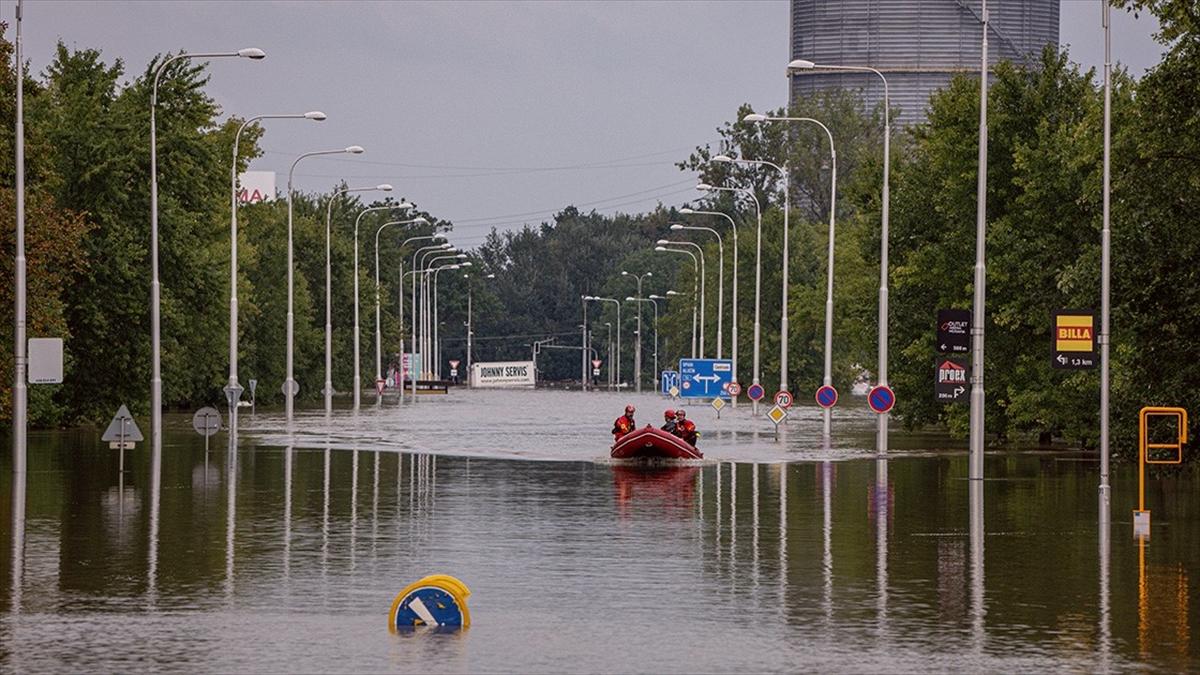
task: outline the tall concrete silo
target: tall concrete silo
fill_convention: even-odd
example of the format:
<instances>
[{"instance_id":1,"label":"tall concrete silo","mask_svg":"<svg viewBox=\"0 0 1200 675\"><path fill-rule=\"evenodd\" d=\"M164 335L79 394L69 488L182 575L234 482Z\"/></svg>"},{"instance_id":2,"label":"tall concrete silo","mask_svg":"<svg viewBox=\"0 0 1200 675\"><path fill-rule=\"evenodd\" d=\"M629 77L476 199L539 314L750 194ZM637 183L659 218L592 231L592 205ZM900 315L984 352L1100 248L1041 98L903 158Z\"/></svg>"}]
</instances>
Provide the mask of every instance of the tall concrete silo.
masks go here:
<instances>
[{"instance_id":1,"label":"tall concrete silo","mask_svg":"<svg viewBox=\"0 0 1200 675\"><path fill-rule=\"evenodd\" d=\"M930 94L946 85L956 72L979 70L981 42L981 0L791 0L791 58L804 59L819 64L869 66L881 71L888 80L892 108L900 108L899 124L924 122ZM989 0L990 29L989 40L990 63L1005 60L1024 62L1035 59L1047 43L1058 44L1060 0ZM827 88L847 88L861 90L868 110L882 101L883 91L878 75L808 70L794 72L789 82L792 100Z\"/></svg>"}]
</instances>

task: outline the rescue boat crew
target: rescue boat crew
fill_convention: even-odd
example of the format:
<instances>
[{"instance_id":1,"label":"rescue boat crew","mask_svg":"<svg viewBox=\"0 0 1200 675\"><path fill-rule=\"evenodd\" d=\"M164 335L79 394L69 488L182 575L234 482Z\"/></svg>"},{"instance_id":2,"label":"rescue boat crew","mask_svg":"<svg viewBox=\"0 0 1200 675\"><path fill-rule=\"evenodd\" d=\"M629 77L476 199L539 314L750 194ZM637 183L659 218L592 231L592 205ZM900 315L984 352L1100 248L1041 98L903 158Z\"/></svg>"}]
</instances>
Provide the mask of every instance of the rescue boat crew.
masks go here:
<instances>
[{"instance_id":1,"label":"rescue boat crew","mask_svg":"<svg viewBox=\"0 0 1200 675\"><path fill-rule=\"evenodd\" d=\"M614 435L614 441L618 441L624 436L633 431L636 427L636 423L634 419L635 407L632 405L626 405L624 414L616 419L611 433Z\"/></svg>"},{"instance_id":2,"label":"rescue boat crew","mask_svg":"<svg viewBox=\"0 0 1200 675\"><path fill-rule=\"evenodd\" d=\"M697 444L699 434L694 423L686 418L686 412L682 409L678 409L675 414L676 417L674 433L687 443L695 447Z\"/></svg>"}]
</instances>

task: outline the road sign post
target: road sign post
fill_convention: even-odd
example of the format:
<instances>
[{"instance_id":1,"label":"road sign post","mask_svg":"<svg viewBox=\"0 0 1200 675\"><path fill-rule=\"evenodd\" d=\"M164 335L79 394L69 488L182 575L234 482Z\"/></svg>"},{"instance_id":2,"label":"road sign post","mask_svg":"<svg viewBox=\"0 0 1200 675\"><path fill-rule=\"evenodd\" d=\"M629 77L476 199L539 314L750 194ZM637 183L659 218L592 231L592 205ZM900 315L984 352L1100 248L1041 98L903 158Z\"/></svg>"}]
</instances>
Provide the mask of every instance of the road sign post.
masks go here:
<instances>
[{"instance_id":1,"label":"road sign post","mask_svg":"<svg viewBox=\"0 0 1200 675\"><path fill-rule=\"evenodd\" d=\"M681 359L679 370L680 388L682 398L697 398L728 397L727 386L732 380L732 362L727 359Z\"/></svg>"},{"instance_id":2,"label":"road sign post","mask_svg":"<svg viewBox=\"0 0 1200 675\"><path fill-rule=\"evenodd\" d=\"M787 410L777 404L771 408L767 415L774 424L775 432L775 439L778 440L778 433L779 425L787 418L788 414Z\"/></svg>"},{"instance_id":3,"label":"road sign post","mask_svg":"<svg viewBox=\"0 0 1200 675\"><path fill-rule=\"evenodd\" d=\"M1138 509L1134 511L1134 536L1145 540L1150 534L1150 512L1145 508L1145 464L1178 464L1182 463L1183 447L1187 442L1187 413L1185 409L1177 407L1143 407L1139 413L1139 460L1138 483ZM1151 442L1150 422L1154 418L1165 419L1174 419L1176 426L1175 433L1170 442ZM1151 458L1148 453L1153 449L1174 451L1174 455L1166 459Z\"/></svg>"},{"instance_id":4,"label":"road sign post","mask_svg":"<svg viewBox=\"0 0 1200 675\"><path fill-rule=\"evenodd\" d=\"M1096 349L1095 312L1090 310L1058 310L1053 313L1054 336L1052 358L1052 367L1060 369L1090 369L1097 365Z\"/></svg>"},{"instance_id":5,"label":"road sign post","mask_svg":"<svg viewBox=\"0 0 1200 675\"><path fill-rule=\"evenodd\" d=\"M942 357L935 360L935 400L940 403L953 403L968 398L969 386L969 368L966 358L950 357Z\"/></svg>"},{"instance_id":6,"label":"road sign post","mask_svg":"<svg viewBox=\"0 0 1200 675\"><path fill-rule=\"evenodd\" d=\"M257 379L250 379L248 383L251 396L251 404L252 414L254 413L256 405L256 396L255 394L258 382Z\"/></svg>"},{"instance_id":7,"label":"road sign post","mask_svg":"<svg viewBox=\"0 0 1200 675\"><path fill-rule=\"evenodd\" d=\"M783 390L776 393L774 400L774 404L786 410L792 406L794 401L793 396L789 391Z\"/></svg>"},{"instance_id":8,"label":"road sign post","mask_svg":"<svg viewBox=\"0 0 1200 675\"><path fill-rule=\"evenodd\" d=\"M717 413L717 419L720 420L720 411L724 408L726 404L725 399L719 397L712 399L711 404L710 404Z\"/></svg>"},{"instance_id":9,"label":"road sign post","mask_svg":"<svg viewBox=\"0 0 1200 675\"><path fill-rule=\"evenodd\" d=\"M205 452L208 453L209 449L209 438L220 430L221 426L221 420L219 411L212 407L203 407L194 413L192 422L194 430L205 438Z\"/></svg>"}]
</instances>

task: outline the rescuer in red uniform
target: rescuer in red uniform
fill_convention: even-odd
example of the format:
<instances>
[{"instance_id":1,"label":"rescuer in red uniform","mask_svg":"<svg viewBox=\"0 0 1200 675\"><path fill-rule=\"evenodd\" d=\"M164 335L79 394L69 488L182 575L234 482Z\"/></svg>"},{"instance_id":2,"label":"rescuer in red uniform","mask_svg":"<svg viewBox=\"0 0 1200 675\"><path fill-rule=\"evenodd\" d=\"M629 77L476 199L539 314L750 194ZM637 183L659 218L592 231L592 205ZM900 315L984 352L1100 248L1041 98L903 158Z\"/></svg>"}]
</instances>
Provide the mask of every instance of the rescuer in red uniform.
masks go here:
<instances>
[{"instance_id":1,"label":"rescuer in red uniform","mask_svg":"<svg viewBox=\"0 0 1200 675\"><path fill-rule=\"evenodd\" d=\"M624 414L616 419L612 431L614 437L614 441L620 440L625 435L633 431L636 427L636 423L634 419L635 407L628 404L625 408Z\"/></svg>"},{"instance_id":2,"label":"rescuer in red uniform","mask_svg":"<svg viewBox=\"0 0 1200 675\"><path fill-rule=\"evenodd\" d=\"M694 423L686 418L686 412L682 409L676 410L675 435L696 448L699 434Z\"/></svg>"},{"instance_id":3,"label":"rescuer in red uniform","mask_svg":"<svg viewBox=\"0 0 1200 675\"><path fill-rule=\"evenodd\" d=\"M676 432L676 424L675 420L676 414L674 410L669 409L664 412L664 424L661 428L661 430L674 435Z\"/></svg>"}]
</instances>

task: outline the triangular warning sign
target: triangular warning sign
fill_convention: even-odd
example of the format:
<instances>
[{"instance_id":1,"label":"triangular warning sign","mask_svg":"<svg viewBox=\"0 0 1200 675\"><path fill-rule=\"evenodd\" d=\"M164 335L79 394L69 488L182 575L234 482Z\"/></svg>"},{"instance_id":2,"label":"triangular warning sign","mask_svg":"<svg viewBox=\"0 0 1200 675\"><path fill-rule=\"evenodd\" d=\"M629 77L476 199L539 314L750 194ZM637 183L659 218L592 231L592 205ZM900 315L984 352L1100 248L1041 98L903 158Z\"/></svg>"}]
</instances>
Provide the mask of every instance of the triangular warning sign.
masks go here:
<instances>
[{"instance_id":1,"label":"triangular warning sign","mask_svg":"<svg viewBox=\"0 0 1200 675\"><path fill-rule=\"evenodd\" d=\"M144 441L144 438L126 405L121 405L113 419L102 436L101 440L107 442L119 442L123 439L128 442L137 442Z\"/></svg>"}]
</instances>

